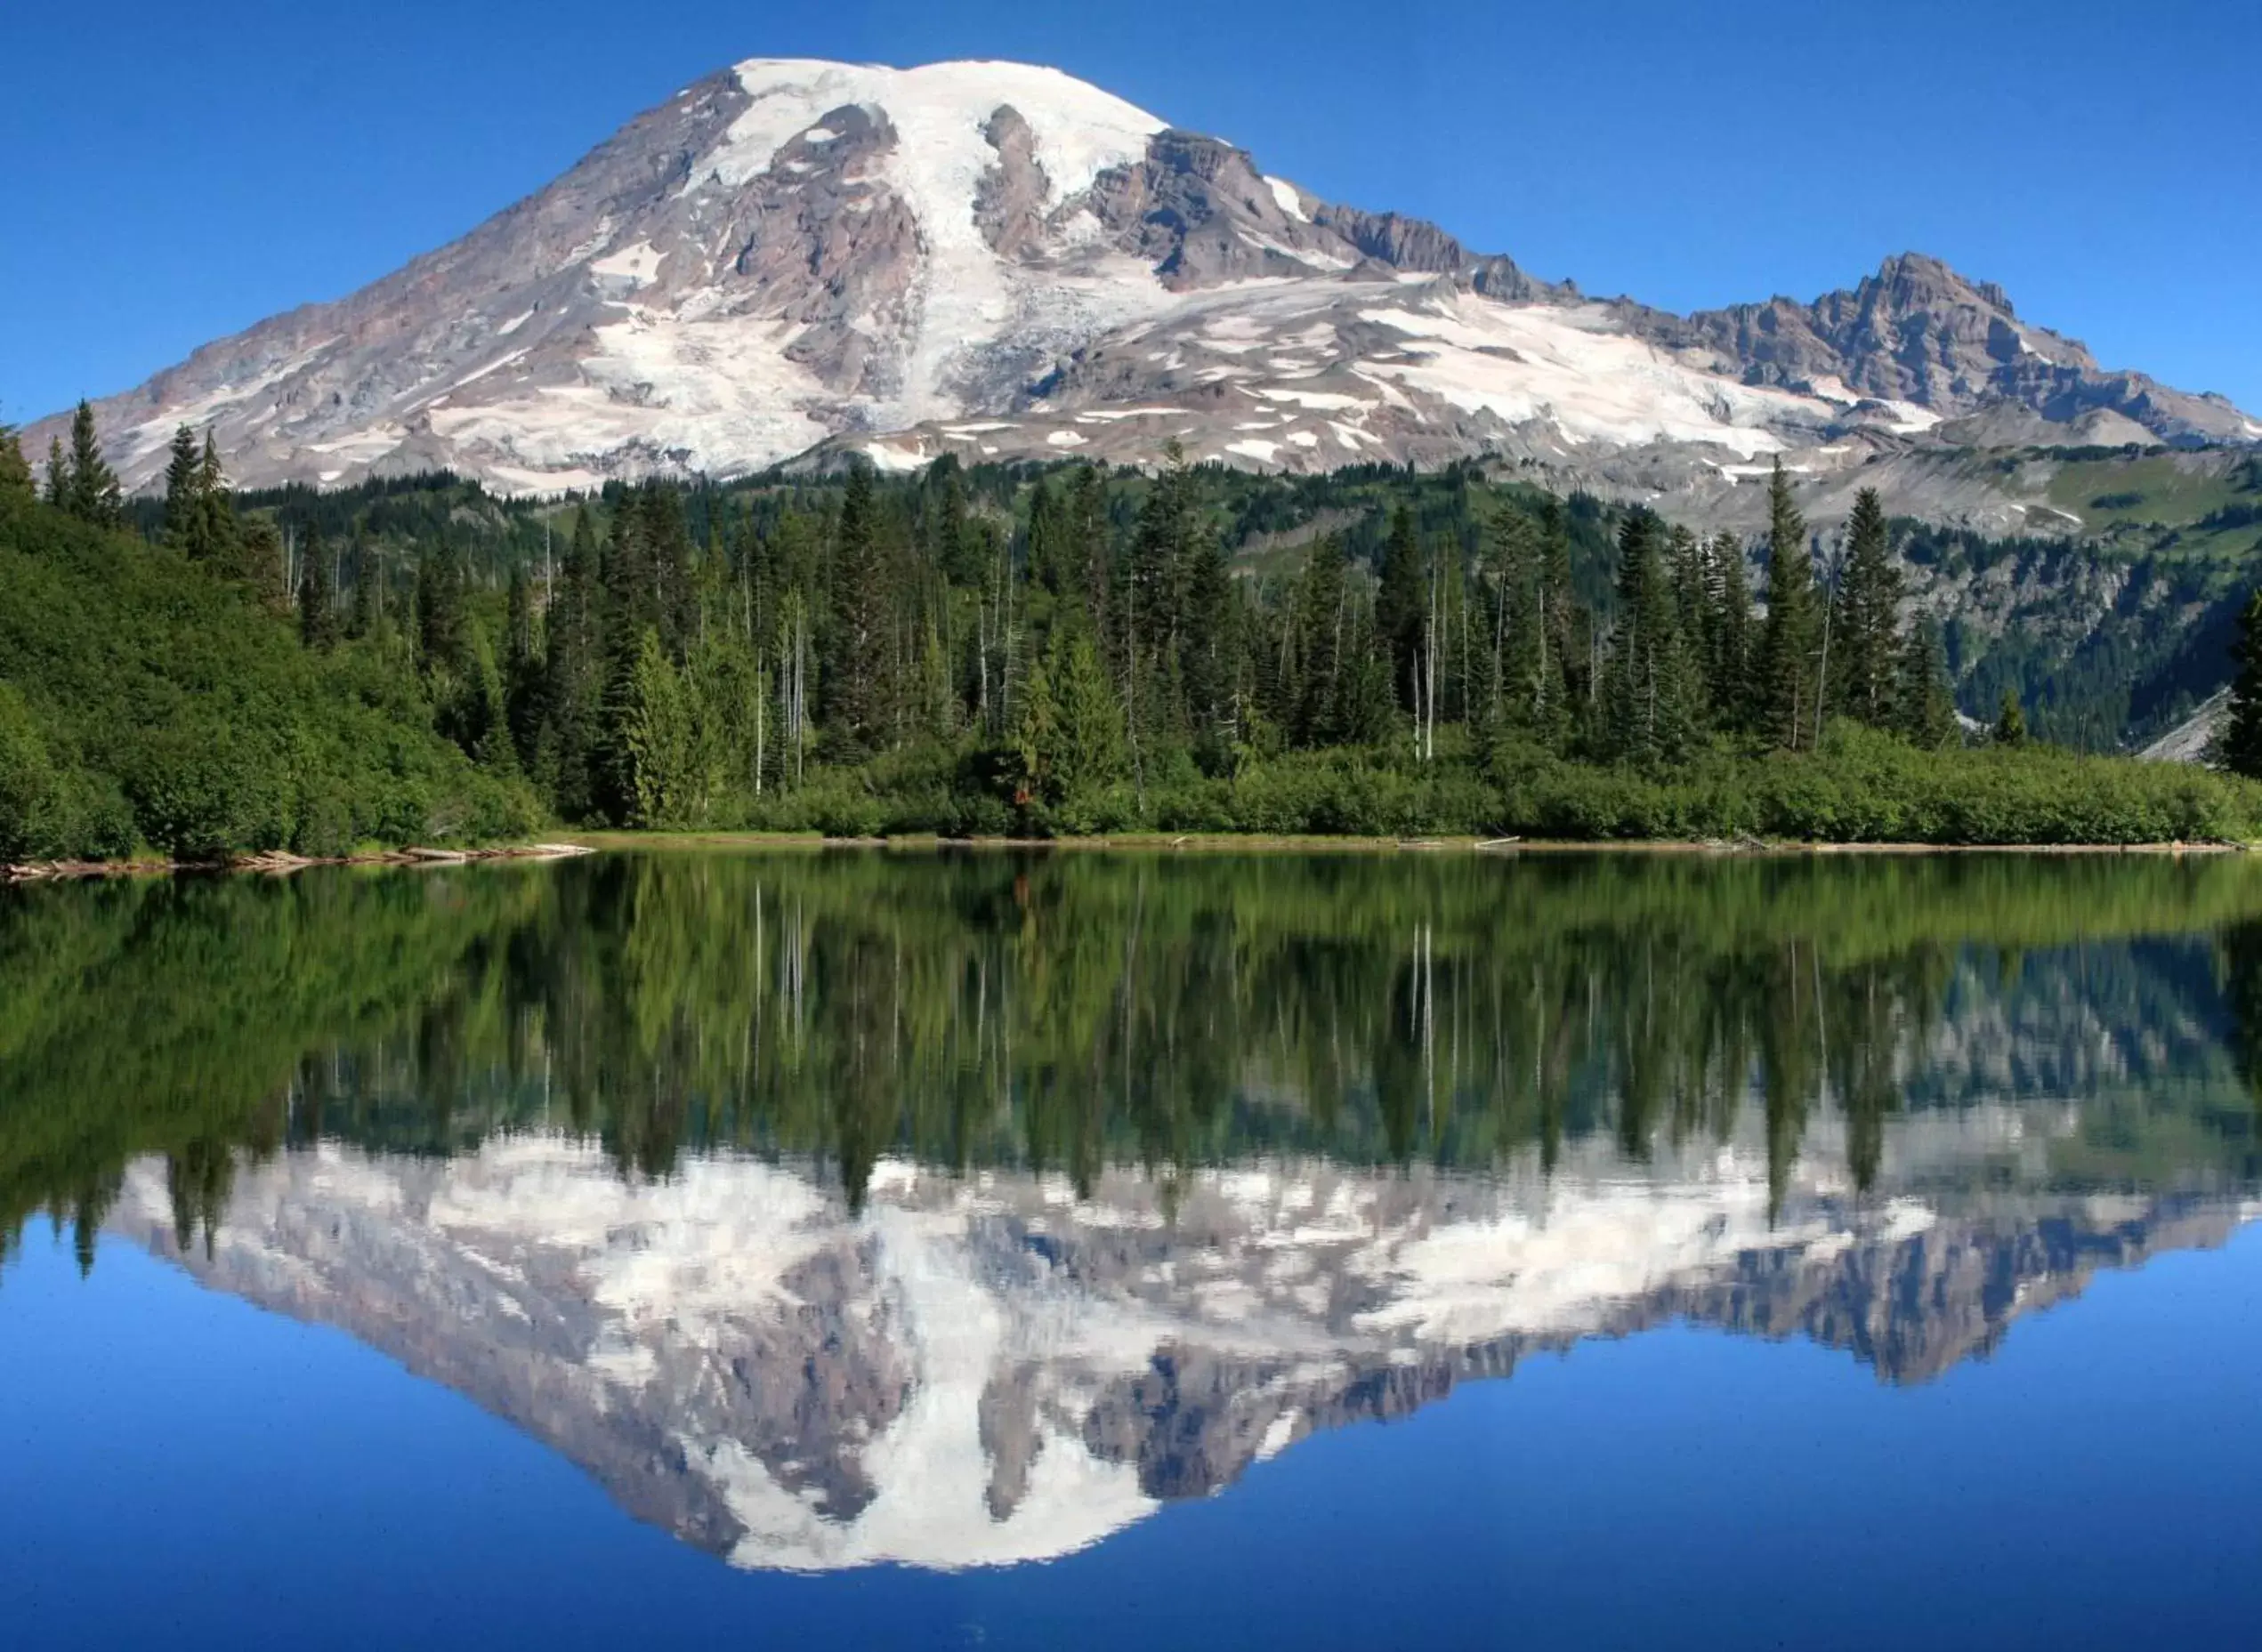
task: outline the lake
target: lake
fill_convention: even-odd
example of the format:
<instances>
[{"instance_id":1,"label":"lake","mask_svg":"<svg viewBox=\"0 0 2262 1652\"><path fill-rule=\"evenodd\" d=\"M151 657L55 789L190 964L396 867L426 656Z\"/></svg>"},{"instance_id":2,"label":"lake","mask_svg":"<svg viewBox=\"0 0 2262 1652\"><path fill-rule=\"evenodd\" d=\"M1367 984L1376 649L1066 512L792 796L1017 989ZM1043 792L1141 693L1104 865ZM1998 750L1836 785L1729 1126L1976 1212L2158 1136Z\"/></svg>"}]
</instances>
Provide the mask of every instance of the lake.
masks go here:
<instances>
[{"instance_id":1,"label":"lake","mask_svg":"<svg viewBox=\"0 0 2262 1652\"><path fill-rule=\"evenodd\" d=\"M1135 1647L1965 1647L2249 1643L2262 1610L2262 869L2238 857L1789 857L657 850L551 863L0 890L0 1621L12 1645Z\"/></svg>"}]
</instances>

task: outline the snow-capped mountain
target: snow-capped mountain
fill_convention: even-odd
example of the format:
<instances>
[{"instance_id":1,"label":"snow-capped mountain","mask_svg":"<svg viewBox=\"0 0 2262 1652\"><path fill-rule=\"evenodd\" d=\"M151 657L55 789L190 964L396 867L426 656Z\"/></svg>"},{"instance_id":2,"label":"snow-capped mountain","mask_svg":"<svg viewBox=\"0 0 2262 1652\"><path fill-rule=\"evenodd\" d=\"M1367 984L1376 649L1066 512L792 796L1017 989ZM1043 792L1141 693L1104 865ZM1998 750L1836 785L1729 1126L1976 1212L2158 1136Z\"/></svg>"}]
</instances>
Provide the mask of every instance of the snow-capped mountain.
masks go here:
<instances>
[{"instance_id":1,"label":"snow-capped mountain","mask_svg":"<svg viewBox=\"0 0 2262 1652\"><path fill-rule=\"evenodd\" d=\"M819 1166L725 1155L688 1162L665 1181L625 1178L597 1145L545 1134L497 1138L457 1159L367 1154L331 1144L241 1168L216 1229L182 1246L162 1161L133 1169L110 1225L218 1286L279 1312L338 1326L581 1463L630 1511L740 1566L820 1571L884 1562L949 1569L1048 1558L1092 1544L1175 1499L1217 1492L1255 1463L1340 1422L1411 1412L1466 1381L1507 1375L1525 1355L1680 1319L1846 1349L1888 1381L1921 1381L1994 1345L2020 1316L2078 1293L2094 1272L2182 1245L2217 1244L2262 1209L2217 1197L2011 1190L2001 1175L2081 1119L2074 1107L1983 1105L1902 1120L1888 1132L1878 1188L1857 1194L1830 1128L1773 1190L1762 1135L1671 1147L1631 1165L1604 1139L1570 1143L1551 1170L1531 1154L1494 1176L1271 1161L1193 1172L1167 1187L1137 1172L1108 1171L1081 1196L1064 1177L991 1171L962 1177L894 1159L877 1165L858 1211Z\"/></svg>"},{"instance_id":2,"label":"snow-capped mountain","mask_svg":"<svg viewBox=\"0 0 2262 1652\"><path fill-rule=\"evenodd\" d=\"M1584 474L1730 481L1786 449L1828 471L1943 441L2262 437L2262 427L2224 401L2100 370L2081 346L2017 318L2004 294L1912 254L1851 291L1682 318L1533 279L1506 257L1474 254L1431 223L1331 204L1222 141L1192 133L1054 69L964 61L908 69L756 59L701 82L632 122L555 182L456 241L350 296L277 316L96 407L104 437L130 486L152 484L175 425L210 426L239 483L324 482L448 466L510 491L553 491L660 471L737 475L802 455L853 450L904 468L944 454L1151 459L1166 440L1241 466L1311 470L1373 460L1431 463L1488 450Z\"/></svg>"}]
</instances>

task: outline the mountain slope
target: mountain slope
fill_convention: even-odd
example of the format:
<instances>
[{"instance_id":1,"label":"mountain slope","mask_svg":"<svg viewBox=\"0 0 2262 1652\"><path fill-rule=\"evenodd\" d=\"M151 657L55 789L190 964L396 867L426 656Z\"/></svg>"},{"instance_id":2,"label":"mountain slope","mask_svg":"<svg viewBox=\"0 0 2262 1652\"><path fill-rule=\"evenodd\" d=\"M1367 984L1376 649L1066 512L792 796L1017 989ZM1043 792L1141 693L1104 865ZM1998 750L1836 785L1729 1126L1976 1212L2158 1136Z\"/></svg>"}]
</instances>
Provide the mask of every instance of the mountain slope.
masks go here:
<instances>
[{"instance_id":1,"label":"mountain slope","mask_svg":"<svg viewBox=\"0 0 2262 1652\"><path fill-rule=\"evenodd\" d=\"M662 471L742 474L831 444L905 466L946 453L1150 458L1166 439L1242 466L1317 470L1361 460L1434 462L1486 450L1647 486L1660 463L1733 481L1752 463L1792 449L1829 471L1939 439L2058 429L2070 439L2262 438L2262 428L2227 404L2097 368L2083 347L2018 320L2001 292L1910 254L1847 292L1679 318L1534 280L1507 257L1474 254L1432 223L1327 203L1216 140L1189 133L1058 71L1006 63L942 63L911 69L755 59L699 83L632 122L545 189L347 299L296 310L212 345L97 412L129 485L151 485L174 424L212 425L237 479L251 486L454 468L504 489L540 492Z\"/></svg>"}]
</instances>

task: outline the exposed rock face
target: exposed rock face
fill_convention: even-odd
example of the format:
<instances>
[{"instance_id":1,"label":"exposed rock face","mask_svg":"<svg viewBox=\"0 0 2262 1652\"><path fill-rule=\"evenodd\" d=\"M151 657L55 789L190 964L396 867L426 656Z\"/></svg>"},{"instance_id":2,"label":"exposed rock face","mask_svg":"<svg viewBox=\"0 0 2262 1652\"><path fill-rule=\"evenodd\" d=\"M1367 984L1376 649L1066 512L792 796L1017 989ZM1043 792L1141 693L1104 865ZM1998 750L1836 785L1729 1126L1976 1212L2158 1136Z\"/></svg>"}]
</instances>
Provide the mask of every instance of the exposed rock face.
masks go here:
<instances>
[{"instance_id":1,"label":"exposed rock face","mask_svg":"<svg viewBox=\"0 0 2262 1652\"><path fill-rule=\"evenodd\" d=\"M1140 1175L1110 1173L1082 1199L1059 1180L997 1173L962 1179L884 1163L853 1215L816 1172L736 1157L693 1161L666 1183L626 1181L595 1147L550 1138L502 1139L453 1162L370 1156L330 1147L244 1170L213 1241L179 1257L206 1282L282 1312L333 1324L459 1391L586 1465L627 1510L741 1566L821 1569L890 1560L941 1568L1045 1558L1095 1543L1170 1499L1208 1495L1297 1439L1346 1421L1406 1414L1469 1380L1508 1374L1525 1354L1682 1319L1846 1348L1890 1382L1921 1380L1997 1343L2019 1315L2164 1247L2217 1243L2255 1209L2216 1199L2007 1193L1990 1166L2064 1125L2046 1110L1986 1106L1900 1121L1886 1140L1880 1189L1858 1199L1840 1181L1841 1142L1822 1141L1772 1209L1762 1141L1668 1148L1638 1170L1597 1142L1572 1143L1550 1174L1523 1163L1493 1178L1278 1164L1199 1173L1167 1192ZM175 1250L161 1167L133 1173L112 1225L167 1253Z\"/></svg>"},{"instance_id":2,"label":"exposed rock face","mask_svg":"<svg viewBox=\"0 0 2262 1652\"><path fill-rule=\"evenodd\" d=\"M634 121L550 187L347 299L299 309L220 342L96 412L127 484L152 486L176 423L211 427L238 482L335 482L448 466L508 491L553 491L656 471L738 475L804 455L860 451L885 465L1029 454L1150 461L1166 439L1238 465L1314 470L1364 459L1432 463L1487 450L1631 492L1680 472L1730 488L1751 462L1791 450L1811 469L1847 472L1923 446L1943 420L1997 419L2092 440L2100 426L2159 437L2262 438L2262 428L2226 404L2097 368L2082 347L2017 319L2002 292L1911 254L1847 292L1680 318L1536 281L1505 256L1474 254L1432 223L1323 202L1217 140L1185 132L1056 71L1002 63L944 63L913 70L756 60L699 83Z\"/></svg>"},{"instance_id":3,"label":"exposed rock face","mask_svg":"<svg viewBox=\"0 0 2262 1652\"><path fill-rule=\"evenodd\" d=\"M2192 396L2161 386L2140 374L2104 372L2082 344L2021 320L1999 285L1967 280L1936 259L1911 252L1889 259L1852 290L1830 293L1806 305L1784 297L1678 318L1644 319L1644 332L1676 347L1709 349L1741 368L1744 382L1913 404L1945 420L2001 407L2024 408L2045 424L2069 426L2092 412L2113 413L2149 437L2249 438L2254 423L2218 398Z\"/></svg>"}]
</instances>

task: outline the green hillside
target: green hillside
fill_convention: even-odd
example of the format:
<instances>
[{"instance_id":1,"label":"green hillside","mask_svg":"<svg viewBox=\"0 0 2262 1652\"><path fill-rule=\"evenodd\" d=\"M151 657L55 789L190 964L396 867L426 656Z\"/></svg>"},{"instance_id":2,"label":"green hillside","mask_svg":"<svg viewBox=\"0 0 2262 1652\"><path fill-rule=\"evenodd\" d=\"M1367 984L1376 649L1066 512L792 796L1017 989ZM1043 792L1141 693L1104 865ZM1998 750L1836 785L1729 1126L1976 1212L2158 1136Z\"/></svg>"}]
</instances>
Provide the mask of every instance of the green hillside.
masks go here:
<instances>
[{"instance_id":1,"label":"green hillside","mask_svg":"<svg viewBox=\"0 0 2262 1652\"><path fill-rule=\"evenodd\" d=\"M426 689L381 637L312 648L302 641L298 622L256 587L134 536L0 491L0 861L53 856L117 857L148 849L190 858L268 848L329 855L363 844L477 841L524 832L540 814L531 793L515 778L482 771L434 731Z\"/></svg>"}]
</instances>

